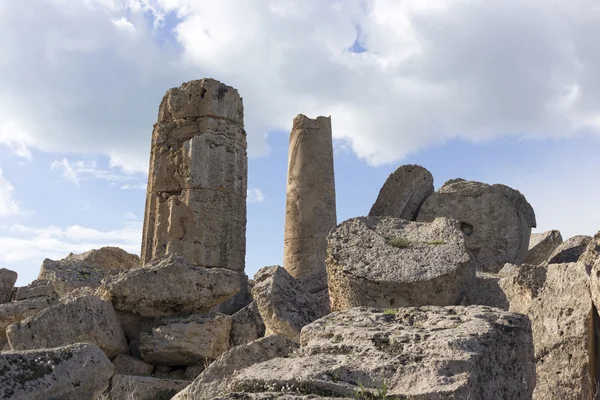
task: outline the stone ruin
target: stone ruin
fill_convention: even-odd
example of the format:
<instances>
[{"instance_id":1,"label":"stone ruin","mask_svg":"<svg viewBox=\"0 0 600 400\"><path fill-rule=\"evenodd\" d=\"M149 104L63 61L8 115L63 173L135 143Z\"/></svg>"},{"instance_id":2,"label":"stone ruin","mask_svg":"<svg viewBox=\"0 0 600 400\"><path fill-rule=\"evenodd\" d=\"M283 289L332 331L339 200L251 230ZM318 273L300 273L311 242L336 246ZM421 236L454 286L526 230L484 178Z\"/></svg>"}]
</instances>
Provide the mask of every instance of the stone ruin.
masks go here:
<instances>
[{"instance_id":1,"label":"stone ruin","mask_svg":"<svg viewBox=\"0 0 600 400\"><path fill-rule=\"evenodd\" d=\"M0 268L0 399L139 399L144 400L353 398L361 400L394 399L595 399L600 381L597 306L600 301L600 231L595 237L577 236L564 241L559 231L530 234L536 223L534 210L521 193L508 187L454 179L435 191L433 177L423 166L401 165L386 181L368 215L337 223L333 162L331 119L296 116L290 138L283 266L263 267L250 282L244 273L247 173L247 162L242 100L236 90L212 79L202 79L168 90L161 104L153 132L141 258L117 248L102 248L56 261L44 260L38 279L25 287L14 288L17 273Z\"/></svg>"}]
</instances>

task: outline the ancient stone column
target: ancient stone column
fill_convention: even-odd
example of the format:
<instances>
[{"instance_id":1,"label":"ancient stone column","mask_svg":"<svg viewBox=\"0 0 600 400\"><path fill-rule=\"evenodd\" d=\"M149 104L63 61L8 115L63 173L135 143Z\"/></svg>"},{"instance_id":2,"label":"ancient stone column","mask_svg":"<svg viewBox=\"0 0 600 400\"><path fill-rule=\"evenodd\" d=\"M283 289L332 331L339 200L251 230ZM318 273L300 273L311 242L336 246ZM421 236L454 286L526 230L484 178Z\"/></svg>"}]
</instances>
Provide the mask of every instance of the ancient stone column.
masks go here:
<instances>
[{"instance_id":1,"label":"ancient stone column","mask_svg":"<svg viewBox=\"0 0 600 400\"><path fill-rule=\"evenodd\" d=\"M333 154L331 122L330 117L319 117L313 120L301 114L294 118L289 145L284 254L284 267L292 276L297 277L315 272L324 272L327 247L326 237L331 229L336 226L336 211Z\"/></svg>"},{"instance_id":2,"label":"ancient stone column","mask_svg":"<svg viewBox=\"0 0 600 400\"><path fill-rule=\"evenodd\" d=\"M247 145L243 122L243 104L237 90L212 79L203 79L188 82L167 91L160 105L158 119L153 131L142 247L142 265L156 257L171 253L177 253L187 258L191 263L201 266L226 268L238 271L244 271L246 219L247 165Z\"/></svg>"}]
</instances>

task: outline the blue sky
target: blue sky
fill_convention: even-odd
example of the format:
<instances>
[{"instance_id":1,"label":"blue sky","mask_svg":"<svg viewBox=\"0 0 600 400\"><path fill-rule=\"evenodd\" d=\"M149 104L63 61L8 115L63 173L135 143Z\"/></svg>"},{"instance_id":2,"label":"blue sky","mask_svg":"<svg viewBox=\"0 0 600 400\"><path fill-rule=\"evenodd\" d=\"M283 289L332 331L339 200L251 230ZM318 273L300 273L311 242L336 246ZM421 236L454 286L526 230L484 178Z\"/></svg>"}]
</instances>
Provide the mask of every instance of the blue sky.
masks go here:
<instances>
[{"instance_id":1,"label":"blue sky","mask_svg":"<svg viewBox=\"0 0 600 400\"><path fill-rule=\"evenodd\" d=\"M19 271L19 285L35 279L43 258L58 258L106 245L116 245L139 254L151 131L163 92L188 80L211 76L237 88L244 99L250 158L246 272L251 276L262 266L282 263L288 135L295 114L331 115L334 134L338 222L367 213L387 176L401 164L420 163L434 174L436 188L453 177L507 184L523 192L536 211L539 230L560 229L565 239L576 234L593 234L600 229L600 188L596 183L600 161L600 58L594 44L600 39L600 6L593 0L487 2L471 0L394 1L390 0L335 1L305 0L192 1L188 0L29 0L25 2L0 2L0 200L0 266Z\"/></svg>"}]
</instances>

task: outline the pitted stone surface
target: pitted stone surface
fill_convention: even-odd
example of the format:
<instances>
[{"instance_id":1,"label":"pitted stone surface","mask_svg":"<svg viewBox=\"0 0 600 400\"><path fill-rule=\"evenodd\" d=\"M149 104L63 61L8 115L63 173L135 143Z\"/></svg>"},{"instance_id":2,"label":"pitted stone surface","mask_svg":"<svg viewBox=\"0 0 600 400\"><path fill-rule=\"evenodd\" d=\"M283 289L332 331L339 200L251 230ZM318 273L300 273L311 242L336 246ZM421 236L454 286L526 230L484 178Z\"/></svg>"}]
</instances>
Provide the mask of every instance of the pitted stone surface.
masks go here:
<instances>
[{"instance_id":1,"label":"pitted stone surface","mask_svg":"<svg viewBox=\"0 0 600 400\"><path fill-rule=\"evenodd\" d=\"M338 311L358 306L368 306L382 308L430 305L446 306L459 304L466 294L467 288L475 278L475 264L469 254L458 221L443 218L439 218L430 223L414 222L392 217L360 217L345 221L330 232L327 265L331 310Z\"/></svg>"},{"instance_id":2,"label":"pitted stone surface","mask_svg":"<svg viewBox=\"0 0 600 400\"><path fill-rule=\"evenodd\" d=\"M469 250L476 258L478 262L478 270L495 273L499 271L506 262L521 264L525 259L529 246L531 228L536 226L535 215L532 208L521 193L507 186L498 184L492 185L460 179L448 181L436 192L429 196L421 208L417 220L429 222L438 217L448 217L460 221L462 230L465 234L466 245Z\"/></svg>"},{"instance_id":3,"label":"pitted stone surface","mask_svg":"<svg viewBox=\"0 0 600 400\"><path fill-rule=\"evenodd\" d=\"M531 234L528 253L524 261L525 264L538 265L548 261L549 258L557 247L563 242L562 236L558 230L553 230L542 233Z\"/></svg>"},{"instance_id":4,"label":"pitted stone surface","mask_svg":"<svg viewBox=\"0 0 600 400\"><path fill-rule=\"evenodd\" d=\"M327 117L309 118L299 113L294 119L292 130L290 134L288 164L286 214L284 240L284 267L293 277L324 270L327 245L326 238L328 233L336 224L336 208L331 119Z\"/></svg>"},{"instance_id":5,"label":"pitted stone surface","mask_svg":"<svg viewBox=\"0 0 600 400\"><path fill-rule=\"evenodd\" d=\"M559 245L550 256L548 260L548 264L556 264L577 262L593 238L589 236L579 235L570 238Z\"/></svg>"},{"instance_id":6,"label":"pitted stone surface","mask_svg":"<svg viewBox=\"0 0 600 400\"><path fill-rule=\"evenodd\" d=\"M28 285L24 287L19 287L16 292L15 301L27 300L28 299L41 297L54 298L58 296L51 282L47 280L35 280Z\"/></svg>"},{"instance_id":7,"label":"pitted stone surface","mask_svg":"<svg viewBox=\"0 0 600 400\"><path fill-rule=\"evenodd\" d=\"M179 379L164 379L153 377L115 374L111 380L111 385L108 393L102 396L99 400L169 400L176 394L191 382Z\"/></svg>"},{"instance_id":8,"label":"pitted stone surface","mask_svg":"<svg viewBox=\"0 0 600 400\"><path fill-rule=\"evenodd\" d=\"M4 268L0 268L0 304L7 303L11 300L12 292L16 281L18 277L17 272L9 270Z\"/></svg>"},{"instance_id":9,"label":"pitted stone surface","mask_svg":"<svg viewBox=\"0 0 600 400\"><path fill-rule=\"evenodd\" d=\"M254 301L233 315L232 319L231 342L232 346L238 346L249 343L264 336L266 328L257 306L256 300Z\"/></svg>"},{"instance_id":10,"label":"pitted stone surface","mask_svg":"<svg viewBox=\"0 0 600 400\"><path fill-rule=\"evenodd\" d=\"M58 302L57 298L45 297L37 297L33 298L4 304L0 304L0 338L4 337L6 328L11 324L25 319L34 315Z\"/></svg>"},{"instance_id":11,"label":"pitted stone surface","mask_svg":"<svg viewBox=\"0 0 600 400\"><path fill-rule=\"evenodd\" d=\"M395 217L415 221L422 205L429 196L434 192L433 177L429 171L422 167L417 165L403 165L394 171L388 178L380 191L376 201L369 212L369 216L384 216Z\"/></svg>"}]
</instances>

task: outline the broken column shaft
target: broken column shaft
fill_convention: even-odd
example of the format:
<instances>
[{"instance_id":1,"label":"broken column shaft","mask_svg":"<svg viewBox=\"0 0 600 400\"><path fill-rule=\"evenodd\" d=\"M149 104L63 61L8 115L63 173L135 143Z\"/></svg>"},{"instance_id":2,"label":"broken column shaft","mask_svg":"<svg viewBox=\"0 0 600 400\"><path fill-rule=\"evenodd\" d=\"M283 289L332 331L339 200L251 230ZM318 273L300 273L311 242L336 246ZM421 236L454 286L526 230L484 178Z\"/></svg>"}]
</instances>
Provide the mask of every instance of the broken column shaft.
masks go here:
<instances>
[{"instance_id":1,"label":"broken column shaft","mask_svg":"<svg viewBox=\"0 0 600 400\"><path fill-rule=\"evenodd\" d=\"M284 249L284 267L292 276L297 277L311 273L325 271L325 260L327 248L326 238L330 230L336 226L336 209L331 117L319 117L313 120L301 114L294 118L289 145L285 232Z\"/></svg>"}]
</instances>

